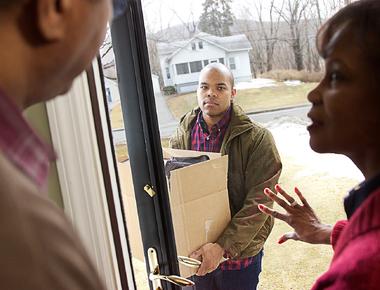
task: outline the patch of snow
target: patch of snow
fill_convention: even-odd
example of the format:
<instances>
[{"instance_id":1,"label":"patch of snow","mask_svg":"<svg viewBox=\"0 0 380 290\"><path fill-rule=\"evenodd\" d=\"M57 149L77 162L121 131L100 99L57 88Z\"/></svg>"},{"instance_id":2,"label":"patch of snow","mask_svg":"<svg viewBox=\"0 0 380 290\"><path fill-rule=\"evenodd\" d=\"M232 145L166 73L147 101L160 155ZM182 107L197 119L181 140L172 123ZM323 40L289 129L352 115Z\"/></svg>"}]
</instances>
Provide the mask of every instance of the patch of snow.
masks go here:
<instances>
[{"instance_id":1,"label":"patch of snow","mask_svg":"<svg viewBox=\"0 0 380 290\"><path fill-rule=\"evenodd\" d=\"M262 78L261 78L252 79L252 80L248 82L242 82L236 83L236 85L235 86L237 90L241 90L255 88L259 88L276 86L277 85L275 80Z\"/></svg>"},{"instance_id":2,"label":"patch of snow","mask_svg":"<svg viewBox=\"0 0 380 290\"><path fill-rule=\"evenodd\" d=\"M272 133L281 156L288 157L300 164L305 164L304 169L297 173L297 177L307 177L315 174L324 173L339 178L344 177L356 179L358 182L363 180L363 175L350 159L345 156L337 154L320 154L313 151L309 145L309 134L306 128L308 121L297 117L282 117L266 124L266 126Z\"/></svg>"},{"instance_id":3,"label":"patch of snow","mask_svg":"<svg viewBox=\"0 0 380 290\"><path fill-rule=\"evenodd\" d=\"M303 83L299 80L286 80L288 81L284 81L284 84L288 86L297 86L302 84Z\"/></svg>"}]
</instances>

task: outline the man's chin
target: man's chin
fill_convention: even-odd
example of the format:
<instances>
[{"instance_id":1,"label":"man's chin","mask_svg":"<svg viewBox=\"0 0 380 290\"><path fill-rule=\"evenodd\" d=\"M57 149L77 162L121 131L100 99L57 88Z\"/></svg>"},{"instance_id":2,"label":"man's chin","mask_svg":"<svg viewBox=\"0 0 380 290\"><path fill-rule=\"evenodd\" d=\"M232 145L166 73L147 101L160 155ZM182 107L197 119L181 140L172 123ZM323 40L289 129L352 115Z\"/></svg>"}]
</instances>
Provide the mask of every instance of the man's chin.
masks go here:
<instances>
[{"instance_id":1,"label":"man's chin","mask_svg":"<svg viewBox=\"0 0 380 290\"><path fill-rule=\"evenodd\" d=\"M72 87L73 83L73 81L70 82L70 83L61 88L61 89L58 93L57 95L64 95L68 93Z\"/></svg>"}]
</instances>

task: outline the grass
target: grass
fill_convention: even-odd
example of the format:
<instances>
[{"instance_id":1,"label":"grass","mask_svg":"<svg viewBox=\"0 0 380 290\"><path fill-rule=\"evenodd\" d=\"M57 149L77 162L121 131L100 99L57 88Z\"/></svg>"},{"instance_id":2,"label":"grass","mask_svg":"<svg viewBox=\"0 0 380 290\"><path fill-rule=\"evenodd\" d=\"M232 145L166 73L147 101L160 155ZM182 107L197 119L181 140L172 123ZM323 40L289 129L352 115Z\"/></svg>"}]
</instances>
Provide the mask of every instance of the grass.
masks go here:
<instances>
[{"instance_id":1,"label":"grass","mask_svg":"<svg viewBox=\"0 0 380 290\"><path fill-rule=\"evenodd\" d=\"M308 92L315 87L316 83L303 83L297 86L288 86L282 83L277 83L277 86L269 87L247 89L238 91L236 99L236 103L240 105L246 112L251 112L294 106L303 105L308 103L306 97ZM167 103L174 117L178 119L184 114L193 108L197 105L196 92L192 93L172 96L167 97Z\"/></svg>"},{"instance_id":2,"label":"grass","mask_svg":"<svg viewBox=\"0 0 380 290\"><path fill-rule=\"evenodd\" d=\"M316 83L303 83L297 86L288 86L282 83L277 83L277 86L260 88L247 89L238 91L236 99L236 103L240 105L246 112L251 112L294 106L303 105L308 103L306 97L308 92L316 86ZM193 93L178 95L174 95L166 97L168 106L175 118L178 119L184 114L189 111L197 105L196 94L194 91ZM112 128L124 128L122 113L120 104L117 104L112 110L110 114Z\"/></svg>"},{"instance_id":3,"label":"grass","mask_svg":"<svg viewBox=\"0 0 380 290\"><path fill-rule=\"evenodd\" d=\"M276 222L272 232L265 245L265 253L263 263L263 270L260 276L259 290L276 290L280 289L289 290L309 289L317 277L327 269L332 256L332 250L330 246L310 245L301 242L289 241L282 245L277 244L278 238L284 233L291 230L284 222ZM358 181L348 178L337 178L323 173L315 174L309 160L304 160L301 164L299 160L287 154L279 148L283 163L283 170L280 182L290 193L293 186L297 185L325 223L332 223L344 217L344 211L342 205L342 199L348 189L355 185ZM298 86L290 87L280 83L275 87L270 87L255 89L239 90L236 101L247 111L263 110L275 108L307 104L306 98L307 92L314 87L316 83L305 83ZM167 97L168 105L174 116L178 118L196 105L195 93ZM134 267L139 290L148 289L145 264L139 261ZM122 116L120 106L116 106L111 113L111 120L113 129L123 127ZM119 163L128 158L128 150L126 145L117 145L115 149ZM163 147L168 147L168 138L161 141ZM299 174L301 172L306 174Z\"/></svg>"},{"instance_id":4,"label":"grass","mask_svg":"<svg viewBox=\"0 0 380 290\"><path fill-rule=\"evenodd\" d=\"M127 144L116 144L115 147L116 158L118 162L123 162L129 159L128 150ZM169 138L165 138L161 139L161 146L164 147L169 147Z\"/></svg>"}]
</instances>

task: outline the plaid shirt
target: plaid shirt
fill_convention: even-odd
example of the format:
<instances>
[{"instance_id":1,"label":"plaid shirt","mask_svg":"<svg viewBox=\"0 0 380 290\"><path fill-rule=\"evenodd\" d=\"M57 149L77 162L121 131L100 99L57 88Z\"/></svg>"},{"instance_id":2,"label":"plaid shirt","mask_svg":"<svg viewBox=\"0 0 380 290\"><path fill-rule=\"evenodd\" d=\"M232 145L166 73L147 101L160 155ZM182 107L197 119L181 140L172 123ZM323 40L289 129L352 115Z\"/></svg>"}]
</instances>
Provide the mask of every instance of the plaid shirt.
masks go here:
<instances>
[{"instance_id":1,"label":"plaid shirt","mask_svg":"<svg viewBox=\"0 0 380 290\"><path fill-rule=\"evenodd\" d=\"M192 129L191 136L191 149L196 151L213 152L220 152L222 143L231 118L231 106L226 112L221 120L211 128L211 132L209 132L208 127L202 115L202 110L198 114L197 119ZM244 259L234 260L230 259L220 264L220 270L238 270L243 269L247 267L253 263L255 257L249 257Z\"/></svg>"},{"instance_id":2,"label":"plaid shirt","mask_svg":"<svg viewBox=\"0 0 380 290\"><path fill-rule=\"evenodd\" d=\"M49 167L51 161L55 160L55 155L53 149L39 138L28 124L24 118L21 111L15 105L5 94L0 91L0 151L41 189L45 188L47 180Z\"/></svg>"}]
</instances>

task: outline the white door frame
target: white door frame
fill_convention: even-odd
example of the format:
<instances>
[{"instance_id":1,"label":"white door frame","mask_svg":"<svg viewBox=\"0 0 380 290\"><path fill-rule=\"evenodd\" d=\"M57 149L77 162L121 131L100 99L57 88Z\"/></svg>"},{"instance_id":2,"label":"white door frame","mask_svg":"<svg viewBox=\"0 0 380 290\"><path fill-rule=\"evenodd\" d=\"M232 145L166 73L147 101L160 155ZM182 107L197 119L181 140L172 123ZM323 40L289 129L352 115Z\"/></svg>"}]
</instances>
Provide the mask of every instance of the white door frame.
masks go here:
<instances>
[{"instance_id":1,"label":"white door frame","mask_svg":"<svg viewBox=\"0 0 380 290\"><path fill-rule=\"evenodd\" d=\"M74 82L71 90L65 95L47 103L47 110L53 144L58 156L57 166L65 212L70 219L85 245L108 289L122 289L115 250L115 246L112 231L99 152L87 78L86 73L82 73ZM106 122L105 111L102 96L98 97L100 111L103 121L102 125L107 153L108 166L111 177L112 189L115 201L118 201L118 188L114 168L114 162L111 154L112 150ZM130 264L126 238L121 238L123 253L128 280L128 286L130 290L135 289ZM126 237L123 225L123 220L120 202L115 202L116 212L118 221L120 236ZM94 71L97 93L102 92L97 60L92 65Z\"/></svg>"}]
</instances>

